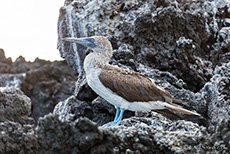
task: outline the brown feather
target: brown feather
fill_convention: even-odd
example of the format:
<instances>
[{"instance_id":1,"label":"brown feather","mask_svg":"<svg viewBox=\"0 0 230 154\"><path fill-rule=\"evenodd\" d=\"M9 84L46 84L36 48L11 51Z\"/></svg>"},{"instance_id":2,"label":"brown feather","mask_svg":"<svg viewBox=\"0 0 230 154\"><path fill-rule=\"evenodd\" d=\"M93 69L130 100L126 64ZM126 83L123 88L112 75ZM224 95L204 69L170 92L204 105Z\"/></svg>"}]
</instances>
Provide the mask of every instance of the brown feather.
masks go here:
<instances>
[{"instance_id":1,"label":"brown feather","mask_svg":"<svg viewBox=\"0 0 230 154\"><path fill-rule=\"evenodd\" d=\"M168 91L165 90L157 87L157 86L153 84L151 80L145 76L139 73L125 69L120 68L109 65L105 65L107 66L103 66L102 72L100 73L99 78L102 84L106 87L110 89L115 93L120 96L126 99L127 101L132 102L139 101L139 102L160 101L165 101L171 103L173 98Z\"/></svg>"},{"instance_id":2,"label":"brown feather","mask_svg":"<svg viewBox=\"0 0 230 154\"><path fill-rule=\"evenodd\" d=\"M185 119L180 116L176 114L169 110L165 109L160 109L162 110L154 110L154 112L155 112L166 115L167 116L171 118L175 118L178 119L183 120Z\"/></svg>"},{"instance_id":3,"label":"brown feather","mask_svg":"<svg viewBox=\"0 0 230 154\"><path fill-rule=\"evenodd\" d=\"M184 101L174 98L173 97L173 102L178 104L182 104L183 102Z\"/></svg>"},{"instance_id":4,"label":"brown feather","mask_svg":"<svg viewBox=\"0 0 230 154\"><path fill-rule=\"evenodd\" d=\"M200 114L190 111L179 106L174 104L168 104L164 106L166 109L174 111L178 113L186 114L191 115L202 116Z\"/></svg>"}]
</instances>

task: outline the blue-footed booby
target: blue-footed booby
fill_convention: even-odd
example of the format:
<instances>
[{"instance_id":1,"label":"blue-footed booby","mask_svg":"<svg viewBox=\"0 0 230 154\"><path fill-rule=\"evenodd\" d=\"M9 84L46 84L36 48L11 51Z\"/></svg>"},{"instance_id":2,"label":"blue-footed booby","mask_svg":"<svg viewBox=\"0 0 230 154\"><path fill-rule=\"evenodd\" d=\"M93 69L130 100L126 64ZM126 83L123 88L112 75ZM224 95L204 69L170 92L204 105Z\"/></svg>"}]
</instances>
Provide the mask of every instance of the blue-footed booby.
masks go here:
<instances>
[{"instance_id":1,"label":"blue-footed booby","mask_svg":"<svg viewBox=\"0 0 230 154\"><path fill-rule=\"evenodd\" d=\"M162 88L155 85L152 80L145 76L139 73L126 69L119 68L119 67L110 65L109 62L111 58L113 53L113 49L111 43L106 37L102 36L91 36L93 37L77 38L63 38L62 40L66 41L73 42L80 44L93 50L93 52L87 55L84 61L84 68L86 75L86 80L88 84L97 94L116 107L116 113L114 121L113 121L102 126L107 127L111 127L119 125L122 119L123 113L125 110L138 111L143 111L160 110L165 109L170 112L170 110L179 113L200 116L199 114L188 110L181 107L172 102L178 103L179 101L172 96L168 91Z\"/></svg>"}]
</instances>

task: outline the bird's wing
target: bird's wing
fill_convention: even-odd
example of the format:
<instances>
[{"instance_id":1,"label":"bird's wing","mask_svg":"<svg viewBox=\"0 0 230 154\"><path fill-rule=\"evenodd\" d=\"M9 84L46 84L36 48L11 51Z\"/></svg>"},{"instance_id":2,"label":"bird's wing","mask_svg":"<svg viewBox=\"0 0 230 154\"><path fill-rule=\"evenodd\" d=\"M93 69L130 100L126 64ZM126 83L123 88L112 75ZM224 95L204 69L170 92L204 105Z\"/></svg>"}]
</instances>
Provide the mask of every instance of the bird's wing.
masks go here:
<instances>
[{"instance_id":1,"label":"bird's wing","mask_svg":"<svg viewBox=\"0 0 230 154\"><path fill-rule=\"evenodd\" d=\"M127 101L132 102L138 101L139 102L160 101L165 101L169 103L171 103L173 98L168 91L167 91L162 88L160 88L153 84L151 80L145 76L141 74L127 69L123 69L109 65L108 66L104 66L101 73L100 72L99 78L101 82L104 86L108 88L118 95L126 99Z\"/></svg>"}]
</instances>

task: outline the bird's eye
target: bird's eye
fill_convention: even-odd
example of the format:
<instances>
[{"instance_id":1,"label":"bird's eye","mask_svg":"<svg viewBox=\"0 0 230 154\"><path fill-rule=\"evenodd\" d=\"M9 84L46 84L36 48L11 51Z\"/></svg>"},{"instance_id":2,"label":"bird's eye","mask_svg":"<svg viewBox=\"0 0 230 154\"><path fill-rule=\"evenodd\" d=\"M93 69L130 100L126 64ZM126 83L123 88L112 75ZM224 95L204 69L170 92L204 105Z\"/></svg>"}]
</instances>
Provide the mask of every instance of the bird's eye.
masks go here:
<instances>
[{"instance_id":1,"label":"bird's eye","mask_svg":"<svg viewBox=\"0 0 230 154\"><path fill-rule=\"evenodd\" d=\"M92 37L91 42L95 42L95 39L93 38Z\"/></svg>"}]
</instances>

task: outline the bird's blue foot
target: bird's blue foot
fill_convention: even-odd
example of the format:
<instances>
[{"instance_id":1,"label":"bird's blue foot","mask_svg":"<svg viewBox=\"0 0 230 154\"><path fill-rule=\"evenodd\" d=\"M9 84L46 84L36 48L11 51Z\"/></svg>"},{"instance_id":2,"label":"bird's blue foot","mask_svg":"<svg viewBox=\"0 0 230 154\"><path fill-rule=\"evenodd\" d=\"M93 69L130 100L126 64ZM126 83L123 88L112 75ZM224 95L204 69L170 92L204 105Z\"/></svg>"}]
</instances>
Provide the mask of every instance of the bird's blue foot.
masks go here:
<instances>
[{"instance_id":1,"label":"bird's blue foot","mask_svg":"<svg viewBox=\"0 0 230 154\"><path fill-rule=\"evenodd\" d=\"M113 121L111 122L110 122L106 124L105 123L102 127L106 128L107 127L112 127L116 126L121 122L117 123L115 122L117 121Z\"/></svg>"},{"instance_id":2,"label":"bird's blue foot","mask_svg":"<svg viewBox=\"0 0 230 154\"><path fill-rule=\"evenodd\" d=\"M116 114L114 121L108 123L102 126L102 127L106 128L104 127L114 127L119 125L122 120L123 112L126 110L122 108L121 109L118 107L116 107L116 111L117 109Z\"/></svg>"}]
</instances>

